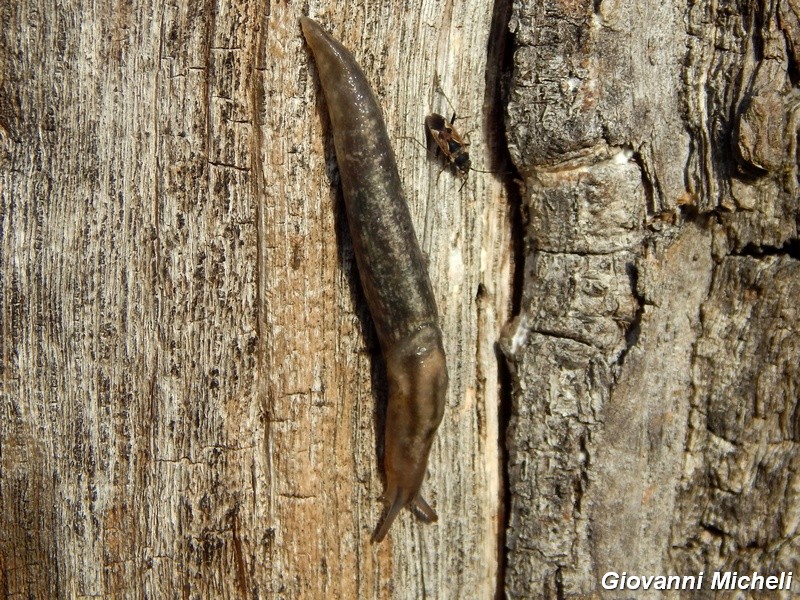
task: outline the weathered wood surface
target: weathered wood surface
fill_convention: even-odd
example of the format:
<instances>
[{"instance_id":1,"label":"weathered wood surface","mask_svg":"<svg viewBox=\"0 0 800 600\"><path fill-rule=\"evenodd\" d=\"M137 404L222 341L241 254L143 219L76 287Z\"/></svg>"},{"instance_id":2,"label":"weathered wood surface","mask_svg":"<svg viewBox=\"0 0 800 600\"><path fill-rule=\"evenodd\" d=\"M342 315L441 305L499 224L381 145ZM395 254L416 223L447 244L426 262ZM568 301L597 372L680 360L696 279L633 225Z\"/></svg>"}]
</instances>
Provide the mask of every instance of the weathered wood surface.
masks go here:
<instances>
[{"instance_id":1,"label":"weathered wood surface","mask_svg":"<svg viewBox=\"0 0 800 600\"><path fill-rule=\"evenodd\" d=\"M466 118L458 124L471 135L473 166L489 170L483 102L491 7L480 1L452 4L432 2L384 8L374 3L334 6L210 0L202 3L17 1L0 5L0 170L2 415L0 419L0 597L370 598L491 597L496 587L500 517L497 339L508 314L511 264L508 210L501 185L488 175L472 173L464 187L421 149L423 117L430 111L451 112L436 80ZM452 374L445 419L433 451L425 493L440 515L439 523L426 527L405 511L382 546L369 540L382 511L379 425L385 390L378 348L358 282L342 207L324 102L298 20L305 8L356 54L383 106L423 250L428 254Z\"/></svg>"},{"instance_id":2,"label":"weathered wood surface","mask_svg":"<svg viewBox=\"0 0 800 600\"><path fill-rule=\"evenodd\" d=\"M605 591L599 583L604 573L696 575L721 570L768 574L800 570L798 477L800 430L798 398L800 327L797 298L800 281L798 169L800 6L795 0L716 2L516 2L511 23L516 42L507 126L510 149L525 181L526 255L521 314L507 328L503 344L513 372L514 397L508 435L511 505L505 590L511 598L750 597L732 592L680 592ZM797 580L792 591L772 592L769 597L794 598L800 590Z\"/></svg>"}]
</instances>

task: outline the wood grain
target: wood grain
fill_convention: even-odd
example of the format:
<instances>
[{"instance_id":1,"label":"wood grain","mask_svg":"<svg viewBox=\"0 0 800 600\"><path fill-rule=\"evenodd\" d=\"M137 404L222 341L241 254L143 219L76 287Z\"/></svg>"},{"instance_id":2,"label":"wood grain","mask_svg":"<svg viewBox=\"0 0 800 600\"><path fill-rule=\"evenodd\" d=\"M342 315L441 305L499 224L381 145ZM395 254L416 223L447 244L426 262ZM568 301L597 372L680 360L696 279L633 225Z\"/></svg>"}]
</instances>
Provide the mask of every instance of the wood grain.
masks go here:
<instances>
[{"instance_id":1,"label":"wood grain","mask_svg":"<svg viewBox=\"0 0 800 600\"><path fill-rule=\"evenodd\" d=\"M464 188L420 149L425 114L450 110L433 83L438 80L470 129L474 165L489 170L481 116L491 7L480 2L394 6L311 4L308 10L356 54L382 104L442 317L451 375L446 419L432 453L428 489L441 521L429 527L405 513L393 529L391 543L378 547L368 541L383 508L379 426L386 389L379 350L355 270L321 90L299 27L302 5L211 0L201 3L42 2L26 0L3 5L0 46L0 168L2 416L0 426L0 597L335 597L392 598L491 596L496 586L499 528L498 372L494 346L509 307L510 250L507 201L502 186L492 175L471 174Z\"/></svg>"}]
</instances>

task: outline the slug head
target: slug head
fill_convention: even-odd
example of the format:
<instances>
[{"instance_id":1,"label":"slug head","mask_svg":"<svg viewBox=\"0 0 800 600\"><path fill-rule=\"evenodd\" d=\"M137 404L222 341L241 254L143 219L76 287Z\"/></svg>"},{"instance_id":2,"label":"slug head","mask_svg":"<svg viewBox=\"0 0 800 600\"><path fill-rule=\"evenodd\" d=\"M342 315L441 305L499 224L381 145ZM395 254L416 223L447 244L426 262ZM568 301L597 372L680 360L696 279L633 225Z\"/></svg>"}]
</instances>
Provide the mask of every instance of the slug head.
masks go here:
<instances>
[{"instance_id":1,"label":"slug head","mask_svg":"<svg viewBox=\"0 0 800 600\"><path fill-rule=\"evenodd\" d=\"M436 520L436 514L419 494L426 472L429 453L437 429L442 419L448 379L445 358L438 329L427 327L395 345L391 350L385 352L389 387L389 395L386 420L385 447L386 500L390 503L390 508L375 536L375 541L381 541L399 512L405 506L414 503L428 521Z\"/></svg>"}]
</instances>

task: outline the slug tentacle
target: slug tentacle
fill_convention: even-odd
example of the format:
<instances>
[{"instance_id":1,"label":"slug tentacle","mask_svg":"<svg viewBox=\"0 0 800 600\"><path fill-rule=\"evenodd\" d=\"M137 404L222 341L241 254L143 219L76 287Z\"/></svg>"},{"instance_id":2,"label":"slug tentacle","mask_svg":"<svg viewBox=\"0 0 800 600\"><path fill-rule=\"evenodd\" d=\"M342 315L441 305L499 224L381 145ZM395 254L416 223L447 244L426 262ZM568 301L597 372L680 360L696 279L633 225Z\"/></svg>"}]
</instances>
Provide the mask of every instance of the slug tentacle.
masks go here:
<instances>
[{"instance_id":1,"label":"slug tentacle","mask_svg":"<svg viewBox=\"0 0 800 600\"><path fill-rule=\"evenodd\" d=\"M303 17L301 23L305 37L314 55L329 111L349 226L360 277L386 362L389 387L385 437L386 500L392 504L375 537L376 541L381 541L402 507L414 503L428 520L435 520L436 514L419 495L433 439L442 417L448 379L436 304L424 259L418 243L402 188L394 156L379 106L363 73L350 53L311 19Z\"/></svg>"}]
</instances>

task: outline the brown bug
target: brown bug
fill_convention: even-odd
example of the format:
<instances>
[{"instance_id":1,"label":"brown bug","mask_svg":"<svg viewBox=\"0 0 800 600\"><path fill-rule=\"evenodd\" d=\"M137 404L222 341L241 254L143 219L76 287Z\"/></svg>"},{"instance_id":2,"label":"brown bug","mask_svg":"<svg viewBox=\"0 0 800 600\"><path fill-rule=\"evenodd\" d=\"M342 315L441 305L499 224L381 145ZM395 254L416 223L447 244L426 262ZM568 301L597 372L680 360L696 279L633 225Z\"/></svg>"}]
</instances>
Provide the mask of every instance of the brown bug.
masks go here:
<instances>
[{"instance_id":1,"label":"brown bug","mask_svg":"<svg viewBox=\"0 0 800 600\"><path fill-rule=\"evenodd\" d=\"M479 170L472 167L468 149L471 143L455 129L454 125L456 114L452 103L441 87L437 76L435 86L453 110L453 115L449 122L439 113L430 113L424 120L428 142L428 150L433 152L437 151L443 155L448 165L456 176L464 178L464 184L469 171L474 171L480 173L497 174L492 171Z\"/></svg>"},{"instance_id":2,"label":"brown bug","mask_svg":"<svg viewBox=\"0 0 800 600\"><path fill-rule=\"evenodd\" d=\"M432 113L425 118L425 124L427 132L458 176L466 177L471 167L471 162L468 151L469 144L453 126L456 116L455 112L449 123L443 116L437 113Z\"/></svg>"}]
</instances>

